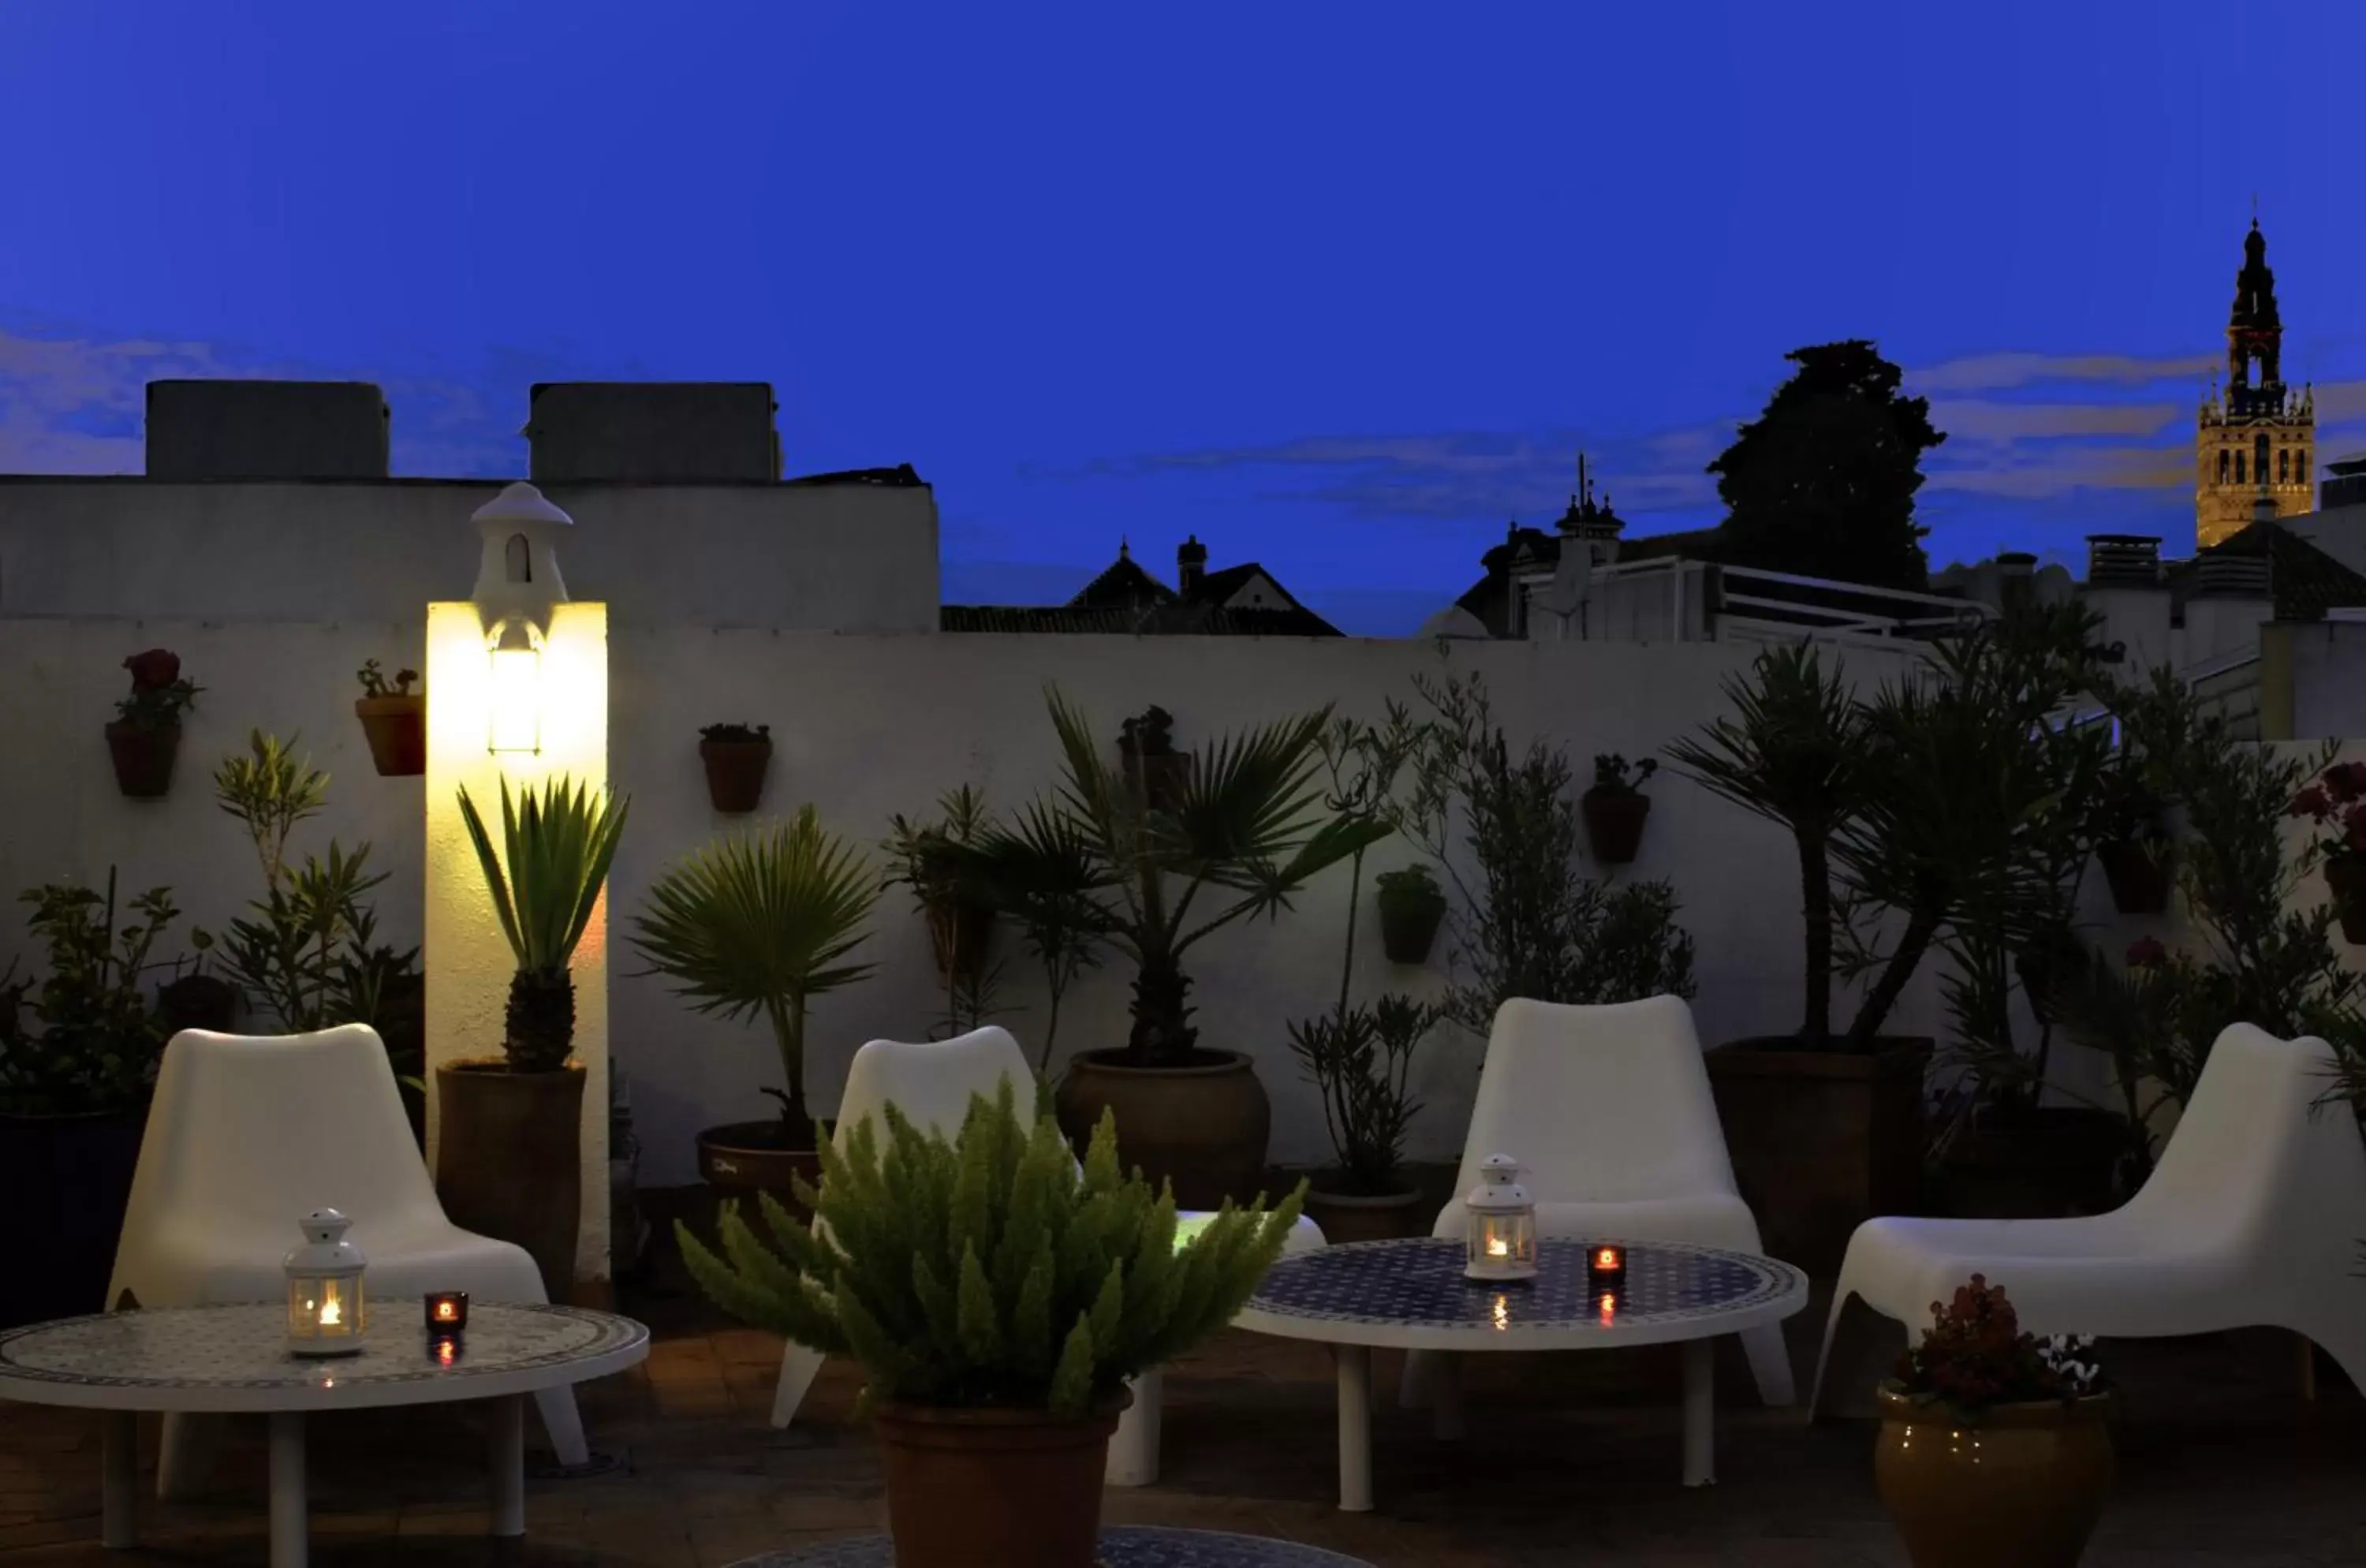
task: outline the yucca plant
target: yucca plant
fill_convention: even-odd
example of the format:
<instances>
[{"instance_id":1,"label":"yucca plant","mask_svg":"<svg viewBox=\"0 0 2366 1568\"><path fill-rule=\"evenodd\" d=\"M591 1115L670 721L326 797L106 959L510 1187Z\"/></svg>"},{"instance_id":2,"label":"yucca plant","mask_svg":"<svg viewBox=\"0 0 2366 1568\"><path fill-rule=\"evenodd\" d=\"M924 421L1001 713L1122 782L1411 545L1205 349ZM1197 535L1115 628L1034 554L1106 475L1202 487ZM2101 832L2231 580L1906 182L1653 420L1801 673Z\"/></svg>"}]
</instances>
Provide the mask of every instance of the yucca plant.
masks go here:
<instances>
[{"instance_id":1,"label":"yucca plant","mask_svg":"<svg viewBox=\"0 0 2366 1568\"><path fill-rule=\"evenodd\" d=\"M1178 1248L1174 1197L1120 1169L1113 1116L1102 1117L1080 1168L1051 1115L1022 1121L1008 1077L994 1101L975 1096L957 1139L918 1130L889 1106L884 1144L868 1118L849 1132L843 1152L824 1145L819 1192L799 1182L798 1195L818 1216L810 1226L766 1194L759 1199L772 1247L728 1204L719 1217L720 1257L677 1223L681 1250L700 1287L724 1310L815 1350L854 1358L867 1373L864 1403L1086 1412L1113 1398L1126 1380L1178 1355L1229 1323L1278 1257L1300 1209L1300 1193L1272 1208L1226 1209Z\"/></svg>"},{"instance_id":2,"label":"yucca plant","mask_svg":"<svg viewBox=\"0 0 2366 1568\"><path fill-rule=\"evenodd\" d=\"M804 1096L806 1017L811 998L867 976L873 965L841 962L871 934L862 929L881 892L880 878L850 844L827 832L809 805L789 822L715 840L664 873L634 919L636 948L696 1011L740 1021L760 1015L772 1029L786 1087L763 1090L782 1102L785 1146L802 1147L814 1124Z\"/></svg>"},{"instance_id":3,"label":"yucca plant","mask_svg":"<svg viewBox=\"0 0 2366 1568\"><path fill-rule=\"evenodd\" d=\"M605 795L562 776L547 780L539 792L523 788L513 800L506 778L501 784L501 843L498 850L465 785L458 791L459 807L516 967L506 1009L504 1051L512 1071L552 1072L564 1066L573 1047L574 994L569 963L591 919L612 864L630 802L623 795Z\"/></svg>"}]
</instances>

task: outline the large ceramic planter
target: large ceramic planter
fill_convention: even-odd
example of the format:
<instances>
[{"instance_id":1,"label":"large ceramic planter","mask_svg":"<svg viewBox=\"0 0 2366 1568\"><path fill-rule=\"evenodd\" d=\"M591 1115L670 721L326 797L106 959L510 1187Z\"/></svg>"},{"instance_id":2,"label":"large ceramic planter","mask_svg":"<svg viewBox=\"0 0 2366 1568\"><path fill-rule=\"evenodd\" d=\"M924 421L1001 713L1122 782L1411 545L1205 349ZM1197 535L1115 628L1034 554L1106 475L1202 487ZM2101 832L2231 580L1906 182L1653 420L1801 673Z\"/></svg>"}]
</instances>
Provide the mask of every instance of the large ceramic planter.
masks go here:
<instances>
[{"instance_id":1,"label":"large ceramic planter","mask_svg":"<svg viewBox=\"0 0 2366 1568\"><path fill-rule=\"evenodd\" d=\"M2132 1143L2126 1121L2110 1111L2085 1106L1993 1107L1954 1140L1935 1172L1937 1209L1952 1218L2034 1219L2098 1214L2118 1206L2116 1176Z\"/></svg>"},{"instance_id":2,"label":"large ceramic planter","mask_svg":"<svg viewBox=\"0 0 2366 1568\"><path fill-rule=\"evenodd\" d=\"M1985 1413L1977 1424L1960 1423L1935 1407L1918 1406L1887 1389L1880 1395L1884 1419L1875 1461L1876 1487L1906 1544L1912 1568L2074 1568L2101 1516L2113 1476L2113 1456L2107 1426L2110 1398L2003 1405Z\"/></svg>"},{"instance_id":3,"label":"large ceramic planter","mask_svg":"<svg viewBox=\"0 0 2366 1568\"><path fill-rule=\"evenodd\" d=\"M145 1116L137 1111L97 1115L39 1116L0 1112L0 1328L107 1310L106 1295L141 1145Z\"/></svg>"},{"instance_id":4,"label":"large ceramic planter","mask_svg":"<svg viewBox=\"0 0 2366 1568\"><path fill-rule=\"evenodd\" d=\"M1605 865L1628 864L1635 860L1651 806L1650 797L1635 793L1597 795L1590 792L1581 799L1582 815L1594 860Z\"/></svg>"},{"instance_id":5,"label":"large ceramic planter","mask_svg":"<svg viewBox=\"0 0 2366 1568\"><path fill-rule=\"evenodd\" d=\"M380 776L417 776L426 772L425 715L427 699L422 694L401 695L366 696L355 700L355 711L364 728L376 772Z\"/></svg>"},{"instance_id":6,"label":"large ceramic planter","mask_svg":"<svg viewBox=\"0 0 2366 1568\"><path fill-rule=\"evenodd\" d=\"M1919 1207L1925 1073L1932 1050L1929 1039L1884 1037L1868 1052L1806 1048L1794 1037L1734 1042L1707 1052L1705 1060L1741 1194L1757 1217L1766 1252L1819 1275L1836 1272L1855 1226L1875 1215L1911 1213Z\"/></svg>"},{"instance_id":7,"label":"large ceramic planter","mask_svg":"<svg viewBox=\"0 0 2366 1568\"><path fill-rule=\"evenodd\" d=\"M1125 1065L1123 1051L1082 1052L1072 1063L1054 1100L1060 1128L1081 1153L1104 1111L1114 1111L1121 1161L1127 1168L1140 1167L1155 1190L1162 1181L1172 1181L1178 1208L1212 1211L1227 1199L1245 1203L1263 1190L1271 1104L1249 1058L1234 1053L1200 1050L1192 1065L1146 1067Z\"/></svg>"},{"instance_id":8,"label":"large ceramic planter","mask_svg":"<svg viewBox=\"0 0 2366 1568\"><path fill-rule=\"evenodd\" d=\"M944 897L929 899L924 910L936 967L941 976L952 977L957 966L963 980L974 982L982 975L996 927L996 911L990 905L970 898Z\"/></svg>"},{"instance_id":9,"label":"large ceramic planter","mask_svg":"<svg viewBox=\"0 0 2366 1568\"><path fill-rule=\"evenodd\" d=\"M883 1405L875 1414L896 1568L982 1568L988 1564L1031 1568L1093 1568L1108 1445L1126 1400L1124 1396L1081 1416L1061 1416L1043 1410Z\"/></svg>"},{"instance_id":10,"label":"large ceramic planter","mask_svg":"<svg viewBox=\"0 0 2366 1568\"><path fill-rule=\"evenodd\" d=\"M120 793L130 799L160 799L169 792L182 732L178 723L146 728L120 719L107 724L105 732Z\"/></svg>"},{"instance_id":11,"label":"large ceramic planter","mask_svg":"<svg viewBox=\"0 0 2366 1568\"><path fill-rule=\"evenodd\" d=\"M799 1139L788 1135L783 1119L776 1118L720 1125L702 1130L695 1141L700 1177L722 1197L752 1199L759 1193L769 1193L794 1212L804 1211L794 1196L794 1180L800 1178L812 1186L820 1182L819 1157L811 1131Z\"/></svg>"},{"instance_id":12,"label":"large ceramic planter","mask_svg":"<svg viewBox=\"0 0 2366 1568\"><path fill-rule=\"evenodd\" d=\"M1384 886L1376 891L1375 901L1379 913L1385 956L1392 964L1415 965L1426 963L1448 910L1448 902L1442 891L1433 887L1395 888Z\"/></svg>"},{"instance_id":13,"label":"large ceramic planter","mask_svg":"<svg viewBox=\"0 0 2366 1568\"><path fill-rule=\"evenodd\" d=\"M534 1258L551 1302L566 1303L572 1297L581 1210L580 1132L585 1068L574 1064L548 1072L514 1072L501 1061L451 1063L436 1067L435 1082L440 1111L435 1181L446 1215L460 1228L516 1244Z\"/></svg>"},{"instance_id":14,"label":"large ceramic planter","mask_svg":"<svg viewBox=\"0 0 2366 1568\"><path fill-rule=\"evenodd\" d=\"M2340 853L2329 856L2324 863L2324 876L2338 910L2340 927L2345 940L2353 944L2366 944L2366 855Z\"/></svg>"},{"instance_id":15,"label":"large ceramic planter","mask_svg":"<svg viewBox=\"0 0 2366 1568\"><path fill-rule=\"evenodd\" d=\"M2171 885L2167 848L2150 849L2136 840L2115 840L2099 844L2095 850L2117 911L2129 915L2158 915L2167 910Z\"/></svg>"},{"instance_id":16,"label":"large ceramic planter","mask_svg":"<svg viewBox=\"0 0 2366 1568\"><path fill-rule=\"evenodd\" d=\"M721 814L749 814L758 809L774 747L767 737L750 740L702 740L699 747L713 809Z\"/></svg>"},{"instance_id":17,"label":"large ceramic planter","mask_svg":"<svg viewBox=\"0 0 2366 1568\"><path fill-rule=\"evenodd\" d=\"M1317 1172L1310 1179L1303 1212L1317 1224L1328 1244L1401 1239L1426 1233L1421 1223L1421 1192L1412 1190L1375 1196L1324 1190L1324 1173Z\"/></svg>"}]
</instances>

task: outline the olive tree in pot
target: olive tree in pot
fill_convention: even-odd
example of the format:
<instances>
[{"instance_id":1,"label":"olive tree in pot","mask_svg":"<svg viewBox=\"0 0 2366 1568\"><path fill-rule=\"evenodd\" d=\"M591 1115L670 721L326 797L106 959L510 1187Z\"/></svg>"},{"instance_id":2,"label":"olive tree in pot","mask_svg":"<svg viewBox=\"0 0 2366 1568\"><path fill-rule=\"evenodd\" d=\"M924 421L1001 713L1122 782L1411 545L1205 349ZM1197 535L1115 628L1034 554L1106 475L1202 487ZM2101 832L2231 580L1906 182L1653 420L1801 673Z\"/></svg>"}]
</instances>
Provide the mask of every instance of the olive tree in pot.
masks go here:
<instances>
[{"instance_id":1,"label":"olive tree in pot","mask_svg":"<svg viewBox=\"0 0 2366 1568\"><path fill-rule=\"evenodd\" d=\"M851 1132L843 1152L823 1146L820 1190L805 1193L819 1220L810 1227L770 1197L759 1199L771 1247L728 1205L719 1220L720 1257L679 1225L681 1249L700 1286L724 1310L815 1350L854 1359L867 1375L862 1403L881 1440L895 1558L901 1568L970 1568L980 1563L1089 1568L1094 1560L1108 1439L1127 1400L1126 1382L1208 1339L1236 1314L1282 1249L1299 1201L1224 1213L1178 1247L1176 1199L1121 1171L1113 1118L1100 1118L1081 1167L1053 1118L1023 1122L1007 1080L995 1102L976 1097L956 1139L918 1130L890 1107L884 1130L868 1119Z\"/></svg>"},{"instance_id":2,"label":"olive tree in pot","mask_svg":"<svg viewBox=\"0 0 2366 1568\"><path fill-rule=\"evenodd\" d=\"M145 982L154 946L179 915L164 887L131 898L126 919L111 869L105 892L68 883L25 891L32 935L47 951L46 972L38 982L0 976L0 1189L7 1198L0 1211L0 1328L107 1309L107 1281L137 1162L145 1111L167 1035Z\"/></svg>"},{"instance_id":3,"label":"olive tree in pot","mask_svg":"<svg viewBox=\"0 0 2366 1568\"><path fill-rule=\"evenodd\" d=\"M600 900L625 820L628 800L561 776L513 796L506 778L501 784L501 838L498 845L464 785L458 802L500 925L516 963L506 1006L502 1057L442 1064L434 1077L441 1118L435 1182L455 1224L522 1246L535 1260L552 1301L568 1301L571 1292L581 1210L580 1132L585 1068L571 1061L576 1009L569 963Z\"/></svg>"},{"instance_id":4,"label":"olive tree in pot","mask_svg":"<svg viewBox=\"0 0 2366 1568\"><path fill-rule=\"evenodd\" d=\"M761 1018L771 1031L783 1082L760 1091L781 1103L779 1117L707 1127L696 1139L701 1175L721 1190L791 1192L794 1182L819 1171L817 1146L827 1139L807 1107L805 1080L806 1022L811 998L862 979L873 966L843 962L870 934L863 927L879 895L879 879L851 845L826 831L809 805L789 821L714 841L667 870L651 887L633 922L635 949L697 1011L738 1022Z\"/></svg>"},{"instance_id":5,"label":"olive tree in pot","mask_svg":"<svg viewBox=\"0 0 2366 1568\"><path fill-rule=\"evenodd\" d=\"M131 674L131 693L118 702L118 718L106 726L105 734L121 794L136 799L160 798L168 794L182 732L180 716L194 705L194 696L203 689L182 677L180 657L167 649L153 649L127 657L122 665Z\"/></svg>"},{"instance_id":6,"label":"olive tree in pot","mask_svg":"<svg viewBox=\"0 0 2366 1568\"><path fill-rule=\"evenodd\" d=\"M1271 1107L1247 1055L1200 1046L1184 959L1204 939L1248 917L1276 915L1310 878L1387 835L1385 823L1323 809L1318 744L1330 719L1329 708L1225 736L1193 751L1172 753L1181 765L1144 768L1145 737L1158 728L1138 721L1125 766L1110 767L1084 716L1053 688L1046 695L1065 761L1058 807L1109 874L1110 889L1096 895L1110 942L1136 964L1127 1045L1077 1054L1058 1090L1059 1119L1080 1148L1106 1111L1114 1111L1131 1161L1173 1188L1186 1208L1207 1209L1262 1189Z\"/></svg>"}]
</instances>

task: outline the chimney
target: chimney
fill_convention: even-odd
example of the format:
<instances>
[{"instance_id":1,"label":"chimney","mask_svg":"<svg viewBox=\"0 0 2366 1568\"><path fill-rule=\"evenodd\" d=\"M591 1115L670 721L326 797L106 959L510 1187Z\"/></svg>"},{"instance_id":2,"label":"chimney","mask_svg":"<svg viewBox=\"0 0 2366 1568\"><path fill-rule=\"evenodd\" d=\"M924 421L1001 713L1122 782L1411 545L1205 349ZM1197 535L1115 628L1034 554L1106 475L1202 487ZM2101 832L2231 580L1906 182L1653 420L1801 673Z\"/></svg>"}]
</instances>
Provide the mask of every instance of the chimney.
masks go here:
<instances>
[{"instance_id":1,"label":"chimney","mask_svg":"<svg viewBox=\"0 0 2366 1568\"><path fill-rule=\"evenodd\" d=\"M2000 607L2026 605L2034 598L2035 555L2024 552L2003 552L1995 558L1999 599Z\"/></svg>"},{"instance_id":2,"label":"chimney","mask_svg":"<svg viewBox=\"0 0 2366 1568\"><path fill-rule=\"evenodd\" d=\"M2161 586L2158 536L2095 535L2088 537L2090 551L2087 587L2091 588L2152 588Z\"/></svg>"},{"instance_id":3,"label":"chimney","mask_svg":"<svg viewBox=\"0 0 2366 1568\"><path fill-rule=\"evenodd\" d=\"M779 482L782 465L772 392L769 383L585 382L535 384L531 388L529 419L524 431L530 442L530 477L535 483L602 482L711 484Z\"/></svg>"},{"instance_id":4,"label":"chimney","mask_svg":"<svg viewBox=\"0 0 2366 1568\"><path fill-rule=\"evenodd\" d=\"M159 379L146 385L145 473L152 479L181 480L233 480L383 479L389 476L389 412L379 387L368 383L237 379Z\"/></svg>"},{"instance_id":5,"label":"chimney","mask_svg":"<svg viewBox=\"0 0 2366 1568\"><path fill-rule=\"evenodd\" d=\"M1196 597L1203 582L1208 552L1206 547L1199 542L1194 533L1178 549L1177 557L1178 590L1183 599L1189 600Z\"/></svg>"}]
</instances>

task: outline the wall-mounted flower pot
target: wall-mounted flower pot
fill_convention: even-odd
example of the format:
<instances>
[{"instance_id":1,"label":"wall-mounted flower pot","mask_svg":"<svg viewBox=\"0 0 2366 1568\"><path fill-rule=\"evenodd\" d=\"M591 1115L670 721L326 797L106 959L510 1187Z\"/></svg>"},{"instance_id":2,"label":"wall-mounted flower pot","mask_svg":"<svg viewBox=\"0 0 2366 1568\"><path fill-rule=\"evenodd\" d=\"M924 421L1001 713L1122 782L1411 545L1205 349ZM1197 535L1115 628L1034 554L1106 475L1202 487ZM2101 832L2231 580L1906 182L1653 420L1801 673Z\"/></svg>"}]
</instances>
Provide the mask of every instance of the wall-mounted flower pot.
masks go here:
<instances>
[{"instance_id":1,"label":"wall-mounted flower pot","mask_svg":"<svg viewBox=\"0 0 2366 1568\"><path fill-rule=\"evenodd\" d=\"M119 718L106 725L106 735L119 789L126 797L137 799L161 798L168 794L182 732L177 724L143 728Z\"/></svg>"},{"instance_id":2,"label":"wall-mounted flower pot","mask_svg":"<svg viewBox=\"0 0 2366 1568\"><path fill-rule=\"evenodd\" d=\"M717 813L737 815L754 812L759 807L773 749L768 737L749 740L702 739L699 747L713 807Z\"/></svg>"},{"instance_id":3,"label":"wall-mounted flower pot","mask_svg":"<svg viewBox=\"0 0 2366 1568\"><path fill-rule=\"evenodd\" d=\"M381 776L413 776L424 774L426 762L425 699L423 693L402 695L366 696L355 700L355 710L363 726L369 745L376 772Z\"/></svg>"},{"instance_id":4,"label":"wall-mounted flower pot","mask_svg":"<svg viewBox=\"0 0 2366 1568\"><path fill-rule=\"evenodd\" d=\"M2119 913L2150 915L2167 910L2171 883L2168 853L2165 846L2156 851L2136 840L2114 840L2098 844L2096 853Z\"/></svg>"},{"instance_id":5,"label":"wall-mounted flower pot","mask_svg":"<svg viewBox=\"0 0 2366 1568\"><path fill-rule=\"evenodd\" d=\"M1448 908L1445 894L1432 884L1382 884L1374 895L1380 923L1385 956L1393 964L1415 965L1426 963Z\"/></svg>"},{"instance_id":6,"label":"wall-mounted flower pot","mask_svg":"<svg viewBox=\"0 0 2366 1568\"><path fill-rule=\"evenodd\" d=\"M1583 818L1593 856L1599 864L1613 865L1630 863L1636 857L1651 805L1650 797L1635 793L1596 795L1589 792L1581 801Z\"/></svg>"},{"instance_id":7,"label":"wall-mounted flower pot","mask_svg":"<svg viewBox=\"0 0 2366 1568\"><path fill-rule=\"evenodd\" d=\"M2327 857L2324 863L2325 879L2337 908L2343 937L2351 944L2366 944L2366 855L2338 853Z\"/></svg>"}]
</instances>

